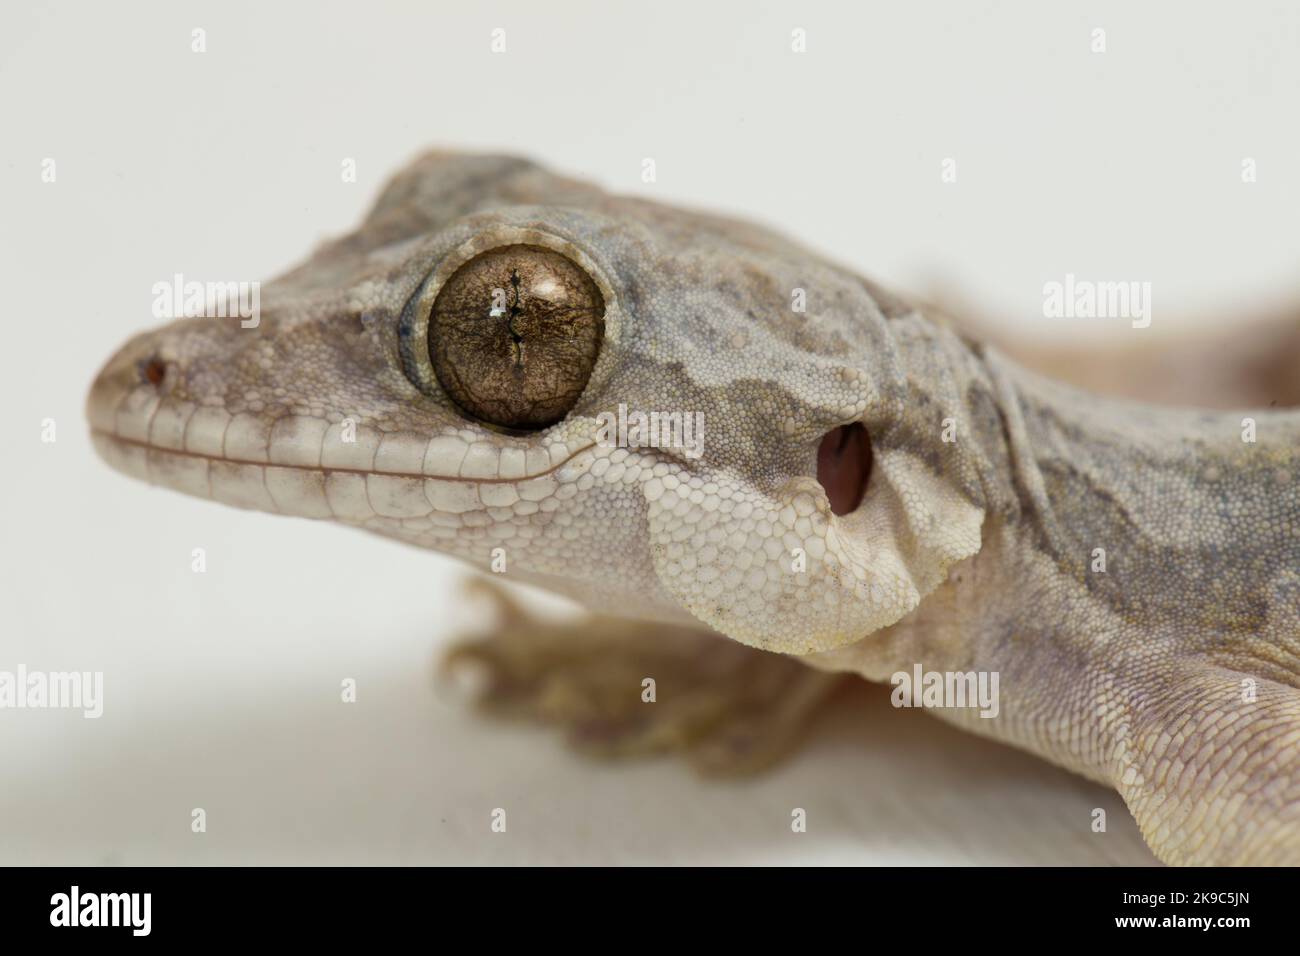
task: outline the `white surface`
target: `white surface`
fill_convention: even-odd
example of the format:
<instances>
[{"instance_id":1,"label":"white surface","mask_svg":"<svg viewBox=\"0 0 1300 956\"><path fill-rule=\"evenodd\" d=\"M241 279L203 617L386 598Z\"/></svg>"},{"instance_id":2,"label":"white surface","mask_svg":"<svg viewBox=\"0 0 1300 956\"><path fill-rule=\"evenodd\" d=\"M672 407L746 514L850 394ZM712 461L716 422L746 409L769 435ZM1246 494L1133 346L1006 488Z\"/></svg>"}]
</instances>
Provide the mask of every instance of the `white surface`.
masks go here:
<instances>
[{"instance_id":1,"label":"white surface","mask_svg":"<svg viewBox=\"0 0 1300 956\"><path fill-rule=\"evenodd\" d=\"M1116 797L1031 759L886 706L879 688L838 706L803 755L755 784L701 783L674 761L609 768L580 762L547 733L483 722L435 697L428 681L437 646L473 616L455 597L459 570L447 560L338 528L223 509L133 483L96 462L86 441L80 406L94 370L129 333L150 325L151 284L179 272L198 278L267 279L358 219L385 177L426 145L522 152L615 189L757 217L900 289L927 291L938 278L1032 337L1064 334L1040 318L1041 284L1064 274L1154 282L1157 323L1293 292L1300 150L1294 117L1300 18L1292 4L1085 4L766 5L722 4L520 4L391 5L99 4L6 3L0 11L0 248L7 312L0 366L3 429L0 666L105 671L105 715L0 711L0 862L987 862L1150 861ZM1110 833L1088 832L1094 806L1110 809ZM358 704L337 702L342 678L359 680ZM488 832L491 808L508 809L508 834ZM1106 28L1109 53L1088 53L1092 27ZM809 810L809 833L789 833L794 806ZM1257 157L1260 182L1240 183L1243 156ZM189 832L191 807L208 810L208 833ZM791 28L808 29L808 53L790 53ZM507 54L489 53L491 28L507 29ZM958 183L940 184L939 162L957 158ZM191 548L207 548L208 573L190 573ZM190 53L191 28L206 29L208 53ZM359 182L339 182L344 157L358 160ZM658 183L640 183L642 158L656 159ZM57 420L58 442L39 442L42 419ZM56 159L58 182L40 183L40 162Z\"/></svg>"}]
</instances>

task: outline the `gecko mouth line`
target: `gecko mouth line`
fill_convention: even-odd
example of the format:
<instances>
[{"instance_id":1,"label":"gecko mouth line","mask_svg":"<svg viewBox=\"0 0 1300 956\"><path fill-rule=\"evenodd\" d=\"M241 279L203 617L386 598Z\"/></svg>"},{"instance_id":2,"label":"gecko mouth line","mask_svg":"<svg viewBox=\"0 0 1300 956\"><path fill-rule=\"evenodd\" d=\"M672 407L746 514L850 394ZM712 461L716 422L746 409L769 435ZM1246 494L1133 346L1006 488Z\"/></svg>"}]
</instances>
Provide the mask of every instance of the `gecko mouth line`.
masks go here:
<instances>
[{"instance_id":1,"label":"gecko mouth line","mask_svg":"<svg viewBox=\"0 0 1300 956\"><path fill-rule=\"evenodd\" d=\"M512 484L525 482L550 475L584 453L595 447L594 443L586 445L548 469L514 478L474 478L338 466L312 466L223 456L172 448L122 436L100 429L90 429L91 435L125 446L181 457L238 466L250 466L276 468L326 475L331 474L345 474L455 482L471 484Z\"/></svg>"}]
</instances>

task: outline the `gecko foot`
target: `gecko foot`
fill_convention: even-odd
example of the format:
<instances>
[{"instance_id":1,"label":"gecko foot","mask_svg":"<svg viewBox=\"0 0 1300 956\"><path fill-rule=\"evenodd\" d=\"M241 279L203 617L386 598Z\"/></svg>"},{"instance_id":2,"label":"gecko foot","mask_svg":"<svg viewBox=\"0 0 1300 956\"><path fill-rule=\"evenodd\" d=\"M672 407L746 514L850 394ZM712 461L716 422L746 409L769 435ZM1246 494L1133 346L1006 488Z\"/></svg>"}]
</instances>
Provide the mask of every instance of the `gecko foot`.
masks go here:
<instances>
[{"instance_id":1,"label":"gecko foot","mask_svg":"<svg viewBox=\"0 0 1300 956\"><path fill-rule=\"evenodd\" d=\"M725 775L752 773L770 766L797 746L812 714L844 678L816 671L788 657L747 648L722 636L691 627L591 616L575 621L551 621L530 614L490 579L474 579L470 591L494 602L499 624L492 633L456 644L444 658L443 671L479 678L478 706L486 712L530 719L559 726L575 749L598 758L616 758L680 752L702 773Z\"/></svg>"}]
</instances>

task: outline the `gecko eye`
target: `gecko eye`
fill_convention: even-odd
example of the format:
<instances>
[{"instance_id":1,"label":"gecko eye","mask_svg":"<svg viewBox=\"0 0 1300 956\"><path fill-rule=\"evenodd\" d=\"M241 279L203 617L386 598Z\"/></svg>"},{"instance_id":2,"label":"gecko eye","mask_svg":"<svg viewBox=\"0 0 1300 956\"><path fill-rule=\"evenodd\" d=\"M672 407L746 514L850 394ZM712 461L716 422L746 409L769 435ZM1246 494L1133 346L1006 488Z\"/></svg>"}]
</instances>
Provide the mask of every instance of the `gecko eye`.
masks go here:
<instances>
[{"instance_id":1,"label":"gecko eye","mask_svg":"<svg viewBox=\"0 0 1300 956\"><path fill-rule=\"evenodd\" d=\"M591 376L603 339L605 302L596 284L582 268L564 255L538 245L514 244L486 251L467 261L448 278L436 296L430 316L428 343L430 361L440 384L454 402L473 417L492 424L515 429L539 429L560 420L574 406Z\"/></svg>"}]
</instances>

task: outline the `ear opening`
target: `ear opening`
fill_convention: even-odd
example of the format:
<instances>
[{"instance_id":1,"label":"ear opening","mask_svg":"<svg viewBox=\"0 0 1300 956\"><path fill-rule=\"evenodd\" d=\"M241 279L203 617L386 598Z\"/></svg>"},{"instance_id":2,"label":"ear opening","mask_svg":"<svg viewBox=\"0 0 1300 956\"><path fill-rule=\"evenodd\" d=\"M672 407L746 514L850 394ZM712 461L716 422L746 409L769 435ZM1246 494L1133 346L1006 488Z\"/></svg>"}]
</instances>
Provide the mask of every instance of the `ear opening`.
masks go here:
<instances>
[{"instance_id":1,"label":"ear opening","mask_svg":"<svg viewBox=\"0 0 1300 956\"><path fill-rule=\"evenodd\" d=\"M826 493L833 514L843 516L856 510L862 501L871 478L873 458L870 436L862 422L855 422L839 426L824 435L819 445L817 455L817 479Z\"/></svg>"}]
</instances>

